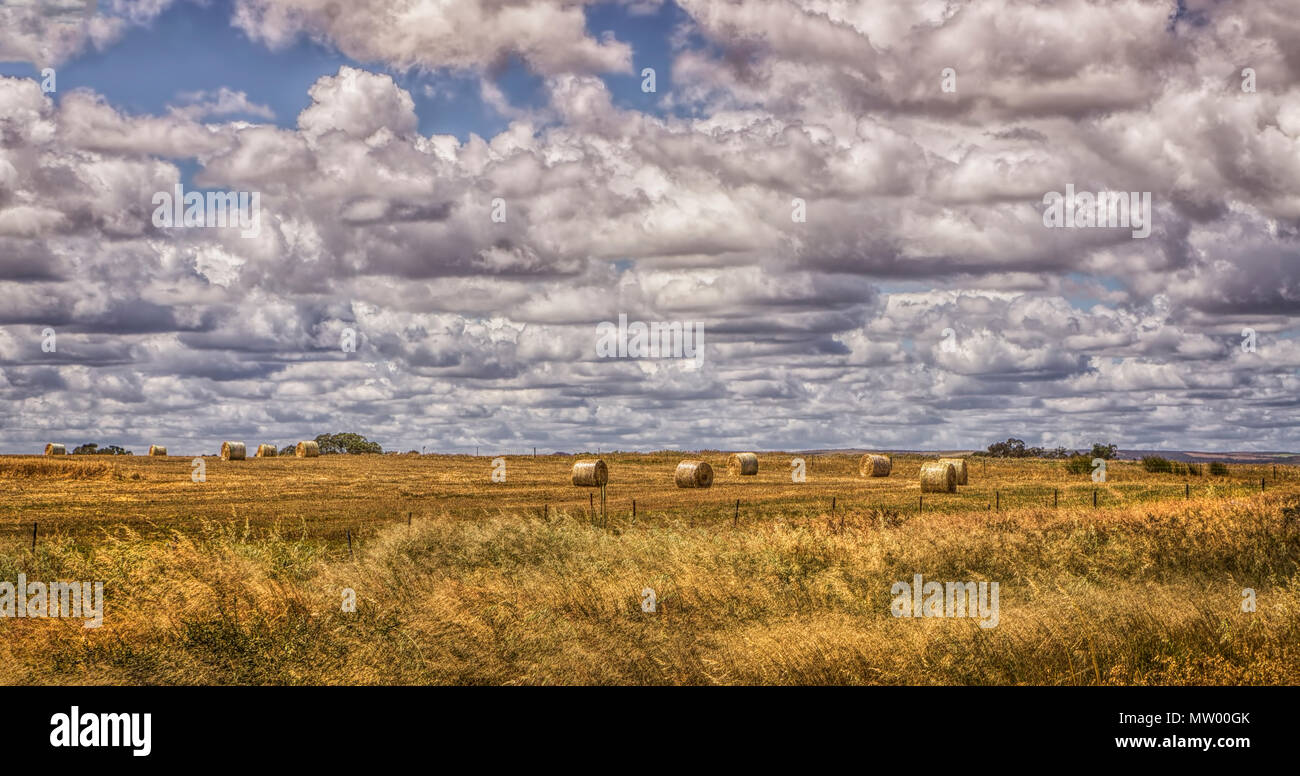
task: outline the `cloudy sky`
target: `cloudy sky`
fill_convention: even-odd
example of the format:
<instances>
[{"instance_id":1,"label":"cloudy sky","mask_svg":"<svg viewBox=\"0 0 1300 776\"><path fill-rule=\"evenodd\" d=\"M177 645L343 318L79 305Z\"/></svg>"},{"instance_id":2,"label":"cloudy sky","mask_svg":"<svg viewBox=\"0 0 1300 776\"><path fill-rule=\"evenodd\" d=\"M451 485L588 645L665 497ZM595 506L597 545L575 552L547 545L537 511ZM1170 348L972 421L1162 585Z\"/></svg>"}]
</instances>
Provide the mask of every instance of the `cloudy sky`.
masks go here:
<instances>
[{"instance_id":1,"label":"cloudy sky","mask_svg":"<svg viewBox=\"0 0 1300 776\"><path fill-rule=\"evenodd\" d=\"M1300 380L1300 25L1293 0L976 0L207 0L0 0L0 453L36 452L46 441L166 445L177 453L213 452L223 438L284 444L324 432L358 431L392 449L503 452L592 448L976 448L1012 435L1053 448L1107 440L1128 448L1296 450ZM1048 228L1045 194L1079 190L1150 193L1151 231L1143 240L1127 228ZM597 326L619 318L704 326L703 360L597 357ZM258 193L261 230L157 227L155 194L183 190Z\"/></svg>"}]
</instances>

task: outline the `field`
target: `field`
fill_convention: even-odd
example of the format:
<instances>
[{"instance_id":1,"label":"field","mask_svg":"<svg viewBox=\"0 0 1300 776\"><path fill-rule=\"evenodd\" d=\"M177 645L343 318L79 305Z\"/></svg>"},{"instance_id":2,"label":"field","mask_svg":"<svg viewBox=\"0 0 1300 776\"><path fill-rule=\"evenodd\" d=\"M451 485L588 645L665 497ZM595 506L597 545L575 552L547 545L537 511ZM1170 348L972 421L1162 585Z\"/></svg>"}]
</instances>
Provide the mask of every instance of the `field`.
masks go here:
<instances>
[{"instance_id":1,"label":"field","mask_svg":"<svg viewBox=\"0 0 1300 776\"><path fill-rule=\"evenodd\" d=\"M757 477L728 476L723 453L705 452L717 479L708 490L677 489L671 478L680 453L603 454L611 472L602 512L599 492L569 485L570 456L506 457L505 482L492 482L492 457L376 455L224 461L205 457L206 482L192 482L190 457L0 457L0 580L101 580L106 584L104 625L90 630L74 619L0 619L0 683L131 684L589 684L1297 684L1300 676L1300 473L1288 466L1231 466L1228 477L1151 474L1136 463L1110 462L1105 484L1066 471L1061 461L971 459L970 484L952 495L919 493L920 456L896 456L890 478L858 477L856 454L807 456L807 482L791 482L791 454L763 454ZM982 629L977 619L892 617L892 585L919 573L928 581L996 581L1001 589L998 625ZM343 612L344 589L356 591L356 611ZM1242 611L1246 588L1255 591L1255 611ZM655 611L643 611L646 589L654 590Z\"/></svg>"}]
</instances>

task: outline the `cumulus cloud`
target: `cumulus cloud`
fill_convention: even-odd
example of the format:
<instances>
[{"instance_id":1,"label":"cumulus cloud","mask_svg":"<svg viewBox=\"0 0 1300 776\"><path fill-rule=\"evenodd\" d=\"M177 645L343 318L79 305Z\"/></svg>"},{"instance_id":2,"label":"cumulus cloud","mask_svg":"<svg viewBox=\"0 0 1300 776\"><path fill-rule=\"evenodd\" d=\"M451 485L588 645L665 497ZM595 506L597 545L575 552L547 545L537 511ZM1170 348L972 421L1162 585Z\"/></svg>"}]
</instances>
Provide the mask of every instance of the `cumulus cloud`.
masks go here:
<instances>
[{"instance_id":1,"label":"cumulus cloud","mask_svg":"<svg viewBox=\"0 0 1300 776\"><path fill-rule=\"evenodd\" d=\"M542 106L501 112L511 123L494 136L422 135L414 98L389 74L356 62L319 76L290 127L234 87L181 94L163 115L138 115L88 90L48 98L31 79L0 78L0 405L4 450L28 450L51 435L203 450L234 434L281 442L326 430L357 429L390 447L562 449L602 447L978 447L1013 434L1043 444L1285 449L1295 422L1300 306L1300 112L1297 24L1281 3L1065 2L681 2L688 17L674 43L673 90L655 113L625 107L602 74L631 72L630 44L588 34L581 3L317 2L313 0L239 0L232 22L272 48L306 36L394 69L492 69L515 56L541 76ZM258 192L263 229L249 240L230 229L155 229L150 198L186 179L205 189ZM1042 195L1066 188L1152 193L1152 236L1134 240L1129 229L1046 229ZM619 318L704 326L703 364L598 357L596 325ZM1255 69L1257 91L1242 91L1242 67ZM58 332L57 352L40 348L46 327ZM346 329L357 334L355 353L339 347ZM956 91L943 91L941 72L955 70ZM632 15L655 13L655 3L634 3Z\"/></svg>"},{"instance_id":2,"label":"cumulus cloud","mask_svg":"<svg viewBox=\"0 0 1300 776\"><path fill-rule=\"evenodd\" d=\"M597 40L586 32L582 1L556 0L507 1L471 0L449 3L426 0L364 0L356 3L333 0L237 0L234 23L252 38L280 48L303 35L328 42L356 61L384 61L400 69L477 68L499 66L515 55L542 73L630 71L630 47L623 42Z\"/></svg>"},{"instance_id":3,"label":"cumulus cloud","mask_svg":"<svg viewBox=\"0 0 1300 776\"><path fill-rule=\"evenodd\" d=\"M41 67L58 65L89 47L102 49L115 42L130 26L148 24L172 4L172 0L8 0L0 6L0 61L25 61Z\"/></svg>"},{"instance_id":4,"label":"cumulus cloud","mask_svg":"<svg viewBox=\"0 0 1300 776\"><path fill-rule=\"evenodd\" d=\"M197 121L212 116L226 116L240 114L273 121L276 114L267 106L251 102L245 92L233 90L227 87L221 87L214 91L203 91L184 92L179 96L182 104L173 107L171 112Z\"/></svg>"}]
</instances>

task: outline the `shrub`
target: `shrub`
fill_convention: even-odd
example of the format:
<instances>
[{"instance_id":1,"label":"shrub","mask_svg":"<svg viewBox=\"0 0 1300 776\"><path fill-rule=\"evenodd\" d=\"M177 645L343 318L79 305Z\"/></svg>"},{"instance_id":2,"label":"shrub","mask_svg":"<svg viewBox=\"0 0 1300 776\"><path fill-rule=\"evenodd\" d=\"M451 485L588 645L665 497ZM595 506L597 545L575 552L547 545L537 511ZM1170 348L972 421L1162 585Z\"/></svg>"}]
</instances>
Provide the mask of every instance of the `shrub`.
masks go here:
<instances>
[{"instance_id":1,"label":"shrub","mask_svg":"<svg viewBox=\"0 0 1300 776\"><path fill-rule=\"evenodd\" d=\"M1110 460L1114 458L1117 453L1117 446L1113 444L1094 443L1092 447L1091 458L1100 458L1104 460Z\"/></svg>"},{"instance_id":2,"label":"shrub","mask_svg":"<svg viewBox=\"0 0 1300 776\"><path fill-rule=\"evenodd\" d=\"M1081 454L1076 454L1070 456L1066 461L1065 466L1068 473L1075 474L1087 474L1091 472L1092 468L1092 457Z\"/></svg>"},{"instance_id":3,"label":"shrub","mask_svg":"<svg viewBox=\"0 0 1300 776\"><path fill-rule=\"evenodd\" d=\"M1145 456L1141 459L1144 468L1147 472L1154 473L1173 473L1173 462L1163 457L1151 455L1153 456Z\"/></svg>"},{"instance_id":4,"label":"shrub","mask_svg":"<svg viewBox=\"0 0 1300 776\"><path fill-rule=\"evenodd\" d=\"M1209 465L1209 474L1216 476L1227 476L1229 473L1228 467L1224 464L1220 462L1211 462Z\"/></svg>"}]
</instances>

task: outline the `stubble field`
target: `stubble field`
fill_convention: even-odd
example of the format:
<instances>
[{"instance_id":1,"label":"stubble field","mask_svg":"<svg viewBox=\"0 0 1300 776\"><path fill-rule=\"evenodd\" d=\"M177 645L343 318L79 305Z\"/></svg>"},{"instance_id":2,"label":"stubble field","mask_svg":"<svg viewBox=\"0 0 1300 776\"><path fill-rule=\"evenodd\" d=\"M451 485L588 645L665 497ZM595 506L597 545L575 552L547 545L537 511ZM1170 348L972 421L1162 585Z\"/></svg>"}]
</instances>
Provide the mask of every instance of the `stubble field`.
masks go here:
<instances>
[{"instance_id":1,"label":"stubble field","mask_svg":"<svg viewBox=\"0 0 1300 776\"><path fill-rule=\"evenodd\" d=\"M1295 684L1300 681L1300 474L1288 467L1232 466L1227 477L1150 474L1136 463L1110 462L1105 484L1066 471L1061 461L972 459L970 485L948 494L919 494L920 456L896 456L890 478L860 478L855 454L806 456L806 483L791 482L791 454L762 454L757 477L729 476L723 453L602 454L611 471L602 513L599 492L569 485L572 456L505 457L505 482L493 482L493 456L335 456L204 462L206 481L192 482L190 457L0 457L0 579L104 581L104 626L87 630L79 620L0 619L0 683L177 684L466 684L825 684ZM894 617L890 587L919 573L927 581L998 582L1000 590L998 626L982 629L977 619ZM716 480L708 490L677 489L672 478L677 461L697 455L713 464ZM1243 611L1243 590L1254 590L1255 611ZM356 593L354 613L340 605L348 588ZM655 612L643 611L647 590L654 590Z\"/></svg>"}]
</instances>

